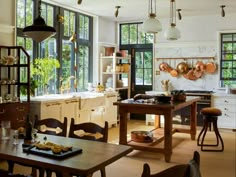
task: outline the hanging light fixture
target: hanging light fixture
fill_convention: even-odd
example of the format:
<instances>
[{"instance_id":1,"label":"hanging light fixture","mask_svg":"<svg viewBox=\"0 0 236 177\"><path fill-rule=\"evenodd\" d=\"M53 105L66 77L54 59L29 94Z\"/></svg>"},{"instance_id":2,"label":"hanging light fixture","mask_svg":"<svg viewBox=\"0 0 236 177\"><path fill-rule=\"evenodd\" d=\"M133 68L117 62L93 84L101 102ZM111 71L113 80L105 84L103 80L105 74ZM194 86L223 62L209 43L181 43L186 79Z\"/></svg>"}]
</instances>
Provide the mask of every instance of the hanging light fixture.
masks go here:
<instances>
[{"instance_id":1,"label":"hanging light fixture","mask_svg":"<svg viewBox=\"0 0 236 177\"><path fill-rule=\"evenodd\" d=\"M166 34L164 34L167 40L176 40L180 38L180 32L176 27L176 9L175 0L170 0L170 25L166 32L164 33Z\"/></svg>"},{"instance_id":2,"label":"hanging light fixture","mask_svg":"<svg viewBox=\"0 0 236 177\"><path fill-rule=\"evenodd\" d=\"M179 20L182 20L181 9L177 9L178 17Z\"/></svg>"},{"instance_id":3,"label":"hanging light fixture","mask_svg":"<svg viewBox=\"0 0 236 177\"><path fill-rule=\"evenodd\" d=\"M159 20L157 19L156 18L156 0L152 0L149 0L149 5L148 9L149 17L143 24L143 31L146 33L157 33L162 31L162 26ZM153 2L153 1L154 1L154 5Z\"/></svg>"},{"instance_id":4,"label":"hanging light fixture","mask_svg":"<svg viewBox=\"0 0 236 177\"><path fill-rule=\"evenodd\" d=\"M52 27L46 25L45 21L41 16L41 0L39 0L38 3L38 8L39 14L37 18L36 18L31 26L28 26L23 29L23 34L31 38L35 41L37 42L41 42L46 39L56 34L56 30Z\"/></svg>"},{"instance_id":5,"label":"hanging light fixture","mask_svg":"<svg viewBox=\"0 0 236 177\"><path fill-rule=\"evenodd\" d=\"M118 17L119 13L119 10L121 6L116 6L115 9L116 7L115 16L116 17Z\"/></svg>"},{"instance_id":6,"label":"hanging light fixture","mask_svg":"<svg viewBox=\"0 0 236 177\"><path fill-rule=\"evenodd\" d=\"M225 12L224 8L227 6L224 5L219 6L221 7L221 16L224 17L225 17Z\"/></svg>"}]
</instances>

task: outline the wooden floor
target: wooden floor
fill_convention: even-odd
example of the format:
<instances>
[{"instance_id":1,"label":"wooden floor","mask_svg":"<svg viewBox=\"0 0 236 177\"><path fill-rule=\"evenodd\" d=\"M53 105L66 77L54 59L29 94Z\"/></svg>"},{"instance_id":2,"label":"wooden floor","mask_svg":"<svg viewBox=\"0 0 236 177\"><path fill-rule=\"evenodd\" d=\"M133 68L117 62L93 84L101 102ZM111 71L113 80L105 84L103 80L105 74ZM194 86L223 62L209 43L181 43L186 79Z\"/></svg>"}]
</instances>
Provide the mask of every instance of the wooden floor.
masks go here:
<instances>
[{"instance_id":1,"label":"wooden floor","mask_svg":"<svg viewBox=\"0 0 236 177\"><path fill-rule=\"evenodd\" d=\"M197 146L196 140L194 141L190 140L190 135L177 133L173 135L173 144L174 148L170 164L165 162L163 154L150 152L139 151L135 150L126 156L112 164L106 167L107 177L141 177L142 169L144 163L149 163L151 167L151 172L153 173L161 171L167 168L177 164L183 163L187 163L192 157L194 151L196 150L200 153L201 159L200 167L201 169L202 177L236 177L236 133L230 130L226 130L220 129L220 133L224 141L225 147L224 152L202 152L199 146ZM144 121L138 121L130 120L128 124L128 132L135 130L149 130L153 128L153 126L146 126ZM118 127L113 127L109 129L109 143L118 143ZM24 173L28 174L30 170L29 168L17 166L18 167L14 171ZM213 132L209 132L207 138L210 141L214 141L215 136L214 136ZM5 163L0 163L0 168L5 168L7 167ZM100 172L97 172L92 176L96 177L100 177ZM198 134L200 130L198 127Z\"/></svg>"}]
</instances>

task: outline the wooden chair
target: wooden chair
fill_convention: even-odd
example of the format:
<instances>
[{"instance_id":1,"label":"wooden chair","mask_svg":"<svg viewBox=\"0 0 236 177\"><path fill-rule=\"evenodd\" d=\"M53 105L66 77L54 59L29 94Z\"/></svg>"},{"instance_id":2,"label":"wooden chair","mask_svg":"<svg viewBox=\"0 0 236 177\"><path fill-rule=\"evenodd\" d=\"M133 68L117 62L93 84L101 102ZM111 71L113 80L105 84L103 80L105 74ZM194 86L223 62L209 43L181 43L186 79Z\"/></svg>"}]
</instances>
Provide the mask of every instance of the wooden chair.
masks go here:
<instances>
[{"instance_id":1,"label":"wooden chair","mask_svg":"<svg viewBox=\"0 0 236 177\"><path fill-rule=\"evenodd\" d=\"M71 121L69 132L69 137L74 138L89 140L95 141L106 142L107 142L108 138L108 123L106 120L104 127L102 127L94 123L90 122L83 123L79 124L75 124L74 118L72 118ZM104 168L100 170L101 174L101 177L106 177L105 168ZM79 135L76 132L78 131L82 131L83 133ZM78 176L82 177L79 175L78 175Z\"/></svg>"},{"instance_id":2,"label":"wooden chair","mask_svg":"<svg viewBox=\"0 0 236 177\"><path fill-rule=\"evenodd\" d=\"M188 164L184 164L176 165L165 170L154 174L151 174L150 170L150 166L146 163L144 164L143 169L142 176L140 177L201 177L200 168L200 154L196 151L195 150L192 161L191 159Z\"/></svg>"},{"instance_id":3,"label":"wooden chair","mask_svg":"<svg viewBox=\"0 0 236 177\"><path fill-rule=\"evenodd\" d=\"M34 129L35 127L38 131L38 133L47 134L58 136L62 136L66 137L67 133L67 119L68 118L64 117L64 121L62 122L55 118L48 118L40 120L39 120L37 116L35 116L34 125ZM44 174L45 170L41 168L36 168L38 167L31 166L32 168L32 174L30 174L34 177L36 176L36 170L39 170L39 177L44 177ZM11 173L13 173L14 165L15 162L11 161L8 161L8 165L9 167L8 171ZM52 171L48 169L46 169L46 171L47 177L51 177L52 175ZM20 165L26 166L25 165L20 163Z\"/></svg>"},{"instance_id":4,"label":"wooden chair","mask_svg":"<svg viewBox=\"0 0 236 177\"><path fill-rule=\"evenodd\" d=\"M47 134L53 135L66 137L67 133L67 117L64 117L64 121L62 122L55 118L48 118L40 120L36 118L34 126L38 131L38 133Z\"/></svg>"},{"instance_id":5,"label":"wooden chair","mask_svg":"<svg viewBox=\"0 0 236 177\"><path fill-rule=\"evenodd\" d=\"M0 169L0 177L30 177L32 176L28 176L21 174L12 174L5 170Z\"/></svg>"}]
</instances>

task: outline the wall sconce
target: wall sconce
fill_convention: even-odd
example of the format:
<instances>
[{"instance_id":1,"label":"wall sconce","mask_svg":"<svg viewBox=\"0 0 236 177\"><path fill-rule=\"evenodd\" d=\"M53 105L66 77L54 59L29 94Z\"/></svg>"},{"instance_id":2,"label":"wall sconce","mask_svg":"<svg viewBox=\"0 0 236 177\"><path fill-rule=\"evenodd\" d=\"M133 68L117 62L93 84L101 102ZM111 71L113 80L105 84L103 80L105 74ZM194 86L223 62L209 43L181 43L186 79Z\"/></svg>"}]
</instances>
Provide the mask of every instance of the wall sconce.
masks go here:
<instances>
[{"instance_id":1,"label":"wall sconce","mask_svg":"<svg viewBox=\"0 0 236 177\"><path fill-rule=\"evenodd\" d=\"M225 12L224 8L227 6L224 5L219 6L221 7L221 16L224 17L225 17Z\"/></svg>"},{"instance_id":2,"label":"wall sconce","mask_svg":"<svg viewBox=\"0 0 236 177\"><path fill-rule=\"evenodd\" d=\"M119 13L119 10L121 6L116 6L115 9L116 7L115 16L116 17L118 17Z\"/></svg>"},{"instance_id":3,"label":"wall sconce","mask_svg":"<svg viewBox=\"0 0 236 177\"><path fill-rule=\"evenodd\" d=\"M76 33L74 31L69 40L69 41L74 43L76 40Z\"/></svg>"},{"instance_id":4,"label":"wall sconce","mask_svg":"<svg viewBox=\"0 0 236 177\"><path fill-rule=\"evenodd\" d=\"M59 14L57 16L57 21L60 23L64 24L64 16L63 16Z\"/></svg>"},{"instance_id":5,"label":"wall sconce","mask_svg":"<svg viewBox=\"0 0 236 177\"><path fill-rule=\"evenodd\" d=\"M81 5L82 1L83 0L78 0L77 3L79 5Z\"/></svg>"},{"instance_id":6,"label":"wall sconce","mask_svg":"<svg viewBox=\"0 0 236 177\"><path fill-rule=\"evenodd\" d=\"M179 20L182 20L181 9L177 9L178 17Z\"/></svg>"}]
</instances>

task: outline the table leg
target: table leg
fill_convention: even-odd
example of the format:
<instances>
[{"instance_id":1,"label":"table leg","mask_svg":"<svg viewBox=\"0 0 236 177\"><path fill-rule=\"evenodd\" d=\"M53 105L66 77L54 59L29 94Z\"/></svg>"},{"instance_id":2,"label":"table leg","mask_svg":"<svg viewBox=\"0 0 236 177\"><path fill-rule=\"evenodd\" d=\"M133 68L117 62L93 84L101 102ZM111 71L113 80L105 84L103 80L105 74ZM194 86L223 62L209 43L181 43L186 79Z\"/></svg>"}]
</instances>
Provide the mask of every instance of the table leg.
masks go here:
<instances>
[{"instance_id":1,"label":"table leg","mask_svg":"<svg viewBox=\"0 0 236 177\"><path fill-rule=\"evenodd\" d=\"M119 130L119 144L123 144L126 145L127 143L127 127L128 113L123 111L122 112L122 108L119 108L120 121Z\"/></svg>"},{"instance_id":2,"label":"table leg","mask_svg":"<svg viewBox=\"0 0 236 177\"><path fill-rule=\"evenodd\" d=\"M154 127L157 128L161 128L161 126L160 115L155 115Z\"/></svg>"},{"instance_id":3,"label":"table leg","mask_svg":"<svg viewBox=\"0 0 236 177\"><path fill-rule=\"evenodd\" d=\"M197 112L197 103L195 102L191 104L191 111L190 126L190 135L192 140L195 140L197 129L196 130L197 122L197 114L196 116Z\"/></svg>"},{"instance_id":4,"label":"table leg","mask_svg":"<svg viewBox=\"0 0 236 177\"><path fill-rule=\"evenodd\" d=\"M166 111L166 113L164 115L164 148L165 160L166 162L170 162L171 158L172 150L172 120L173 114L171 110L170 111Z\"/></svg>"}]
</instances>

